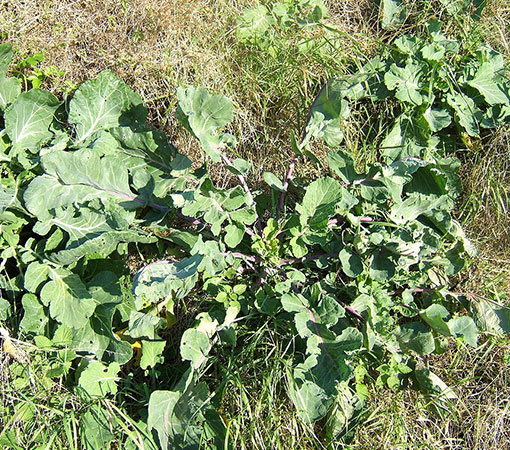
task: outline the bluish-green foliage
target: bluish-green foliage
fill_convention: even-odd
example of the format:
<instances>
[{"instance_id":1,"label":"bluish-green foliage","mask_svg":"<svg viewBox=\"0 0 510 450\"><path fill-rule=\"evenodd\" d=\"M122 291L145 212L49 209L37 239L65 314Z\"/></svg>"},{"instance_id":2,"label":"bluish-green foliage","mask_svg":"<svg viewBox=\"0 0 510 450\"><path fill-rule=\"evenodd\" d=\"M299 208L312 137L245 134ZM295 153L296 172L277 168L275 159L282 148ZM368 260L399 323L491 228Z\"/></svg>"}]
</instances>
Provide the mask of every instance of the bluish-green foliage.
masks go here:
<instances>
[{"instance_id":1,"label":"bluish-green foliage","mask_svg":"<svg viewBox=\"0 0 510 450\"><path fill-rule=\"evenodd\" d=\"M474 249L451 214L460 191L459 163L447 145L452 135L460 142L464 134L473 137L510 119L510 90L502 57L488 48L467 56L459 55L459 43L442 35L439 22L429 22L427 37L401 36L384 55L369 62L358 72L333 79L321 90L311 108L303 135L292 140L295 156L284 179L265 172L266 185L252 190L249 178L252 167L247 160L229 157L237 139L223 130L234 117L231 100L198 87L179 88L177 117L199 142L204 152L203 166L197 169L167 141L166 135L146 125L147 112L139 96L109 71L79 86L70 100L64 103L45 90L34 89L21 93L19 80L5 76L11 56L9 45L0 45L0 161L2 173L0 188L0 318L14 333L32 337L36 345L57 355L53 376L63 376L70 387L87 402L118 395L132 370L158 371L168 367L183 376L172 389L150 391L147 411L139 416L140 439L150 448L153 430L161 448L225 448L227 428L215 407L220 395L208 389L209 362L217 347L235 348L238 343L237 328L248 318L264 317L286 325L284 332L297 342L286 380L287 392L301 418L310 424L327 416L325 434L330 440L345 432L364 405L366 373L378 373L378 381L398 390L409 385L437 398L441 409L455 394L423 364L423 356L439 352L448 337L475 348L480 330L501 333L509 331L509 309L449 291L449 278L462 270ZM399 105L399 115L380 149L383 161L360 172L343 142L343 126L356 102L390 99ZM247 43L266 33L277 15L280 25L296 19L288 1L270 13L264 6L245 14L239 36ZM82 420L83 444L88 448L105 448L114 437L103 412L96 404ZM169 355L167 336L178 306L201 302L195 322L180 337L180 361ZM321 138L330 149L320 177L293 183L294 168L301 157L318 161L312 142ZM211 162L222 164L240 180L238 186L219 188L208 174ZM150 251L156 259L131 277L123 262L134 249ZM321 20L325 13L320 2L305 2L308 23Z\"/></svg>"}]
</instances>

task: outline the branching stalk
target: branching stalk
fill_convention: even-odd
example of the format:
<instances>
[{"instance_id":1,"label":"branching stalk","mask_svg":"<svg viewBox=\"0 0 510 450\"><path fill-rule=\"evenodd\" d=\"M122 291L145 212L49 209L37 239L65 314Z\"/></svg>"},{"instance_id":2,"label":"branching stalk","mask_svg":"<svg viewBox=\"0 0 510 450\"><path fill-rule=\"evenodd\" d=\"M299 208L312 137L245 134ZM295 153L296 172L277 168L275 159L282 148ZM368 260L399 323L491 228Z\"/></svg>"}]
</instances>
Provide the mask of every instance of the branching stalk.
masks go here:
<instances>
[{"instance_id":1,"label":"branching stalk","mask_svg":"<svg viewBox=\"0 0 510 450\"><path fill-rule=\"evenodd\" d=\"M290 182L292 179L295 168L297 164L298 159L298 155L295 155L291 161L283 186L283 191L280 196L278 205L276 213L276 220L278 220L284 205L286 196ZM311 106L308 111L304 126L302 132L300 140L300 146L304 143L307 136L307 126L311 117L312 112L317 100L327 85L327 83L324 83L314 99Z\"/></svg>"},{"instance_id":2,"label":"branching stalk","mask_svg":"<svg viewBox=\"0 0 510 450\"><path fill-rule=\"evenodd\" d=\"M276 214L276 220L278 220L281 212L283 208L288 188L293 175L298 158L296 155L292 160L289 167L283 186L284 191L282 192L280 196Z\"/></svg>"}]
</instances>

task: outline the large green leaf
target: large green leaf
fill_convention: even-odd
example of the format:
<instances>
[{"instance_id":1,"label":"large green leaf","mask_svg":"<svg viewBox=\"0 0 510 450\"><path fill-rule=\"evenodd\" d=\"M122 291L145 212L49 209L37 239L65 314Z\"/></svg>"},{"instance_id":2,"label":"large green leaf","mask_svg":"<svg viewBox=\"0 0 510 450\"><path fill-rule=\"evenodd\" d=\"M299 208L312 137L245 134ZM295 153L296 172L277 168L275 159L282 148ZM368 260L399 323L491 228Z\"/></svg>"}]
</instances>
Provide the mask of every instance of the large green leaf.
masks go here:
<instances>
[{"instance_id":1,"label":"large green leaf","mask_svg":"<svg viewBox=\"0 0 510 450\"><path fill-rule=\"evenodd\" d=\"M301 417L308 423L312 423L326 415L335 400L337 384L347 381L352 377L352 370L348 363L349 357L347 353L360 348L362 344L362 335L357 329L349 328L343 331L341 335L331 340L325 340L321 338L313 354L295 368L293 374L288 376L289 384L289 394Z\"/></svg>"},{"instance_id":2,"label":"large green leaf","mask_svg":"<svg viewBox=\"0 0 510 450\"><path fill-rule=\"evenodd\" d=\"M402 349L406 351L411 350L419 354L429 354L434 352L435 348L434 338L432 334L427 327L427 326L420 322L409 322L400 326L396 332L396 337Z\"/></svg>"},{"instance_id":3,"label":"large green leaf","mask_svg":"<svg viewBox=\"0 0 510 450\"><path fill-rule=\"evenodd\" d=\"M111 363L107 366L98 361L91 361L81 373L78 382L78 386L84 390L87 395L93 398L96 397L103 397L109 394L115 394L117 391L117 382L119 379L118 374L120 370L119 364L115 362Z\"/></svg>"},{"instance_id":4,"label":"large green leaf","mask_svg":"<svg viewBox=\"0 0 510 450\"><path fill-rule=\"evenodd\" d=\"M288 372L288 392L300 415L306 422L311 423L325 416L335 399L337 383L350 380L352 371L348 363L352 352L361 348L362 342L362 335L356 328L343 328L341 335L336 335L328 328L335 326L341 318L345 316L345 310L333 296L316 294L313 298L308 298L303 295L295 293L287 293L282 296L281 303L285 311L293 313L297 331L300 337L307 339L306 352L311 355L302 363L297 365L292 373Z\"/></svg>"},{"instance_id":5,"label":"large green leaf","mask_svg":"<svg viewBox=\"0 0 510 450\"><path fill-rule=\"evenodd\" d=\"M430 195L425 195L416 193L407 197L406 199L401 202L395 204L391 209L390 216L393 222L397 224L404 224L415 219L422 214L431 210L446 200L444 198Z\"/></svg>"},{"instance_id":6,"label":"large green leaf","mask_svg":"<svg viewBox=\"0 0 510 450\"><path fill-rule=\"evenodd\" d=\"M148 426L157 432L161 449L166 450L180 449L193 450L198 450L201 443L208 439L214 448L227 448L225 441L226 428L219 415L209 403L210 395L208 387L205 383L196 383L193 372L188 370L173 391L165 391L157 390L152 392L149 402L148 415Z\"/></svg>"},{"instance_id":7,"label":"large green leaf","mask_svg":"<svg viewBox=\"0 0 510 450\"><path fill-rule=\"evenodd\" d=\"M54 95L46 91L37 89L33 89L18 96L16 100L5 110L5 129L12 143L13 151L27 149L36 154L42 143L50 139L53 134L49 127L54 121L54 115L60 103Z\"/></svg>"},{"instance_id":8,"label":"large green leaf","mask_svg":"<svg viewBox=\"0 0 510 450\"><path fill-rule=\"evenodd\" d=\"M92 404L85 414L80 418L81 441L86 450L103 450L109 448L111 442L115 437L114 431L112 426L113 418L110 412L100 404Z\"/></svg>"},{"instance_id":9,"label":"large green leaf","mask_svg":"<svg viewBox=\"0 0 510 450\"><path fill-rule=\"evenodd\" d=\"M476 19L480 19L482 13L488 3L484 0L440 0L440 3L445 6L447 11L451 14L455 16L468 13L470 8L474 6L474 10L471 16Z\"/></svg>"},{"instance_id":10,"label":"large green leaf","mask_svg":"<svg viewBox=\"0 0 510 450\"><path fill-rule=\"evenodd\" d=\"M104 71L94 80L86 81L79 86L70 102L68 122L75 125L76 135L75 145L80 145L88 141L98 131L115 127L121 125L123 121L132 120L134 125L138 123L143 124L146 118L146 114L140 97L136 94L121 80L110 71Z\"/></svg>"},{"instance_id":11,"label":"large green leaf","mask_svg":"<svg viewBox=\"0 0 510 450\"><path fill-rule=\"evenodd\" d=\"M146 369L150 367L154 367L157 363L163 363L164 361L162 353L166 344L166 341L142 341L142 355L140 361L140 366L142 369Z\"/></svg>"},{"instance_id":12,"label":"large green leaf","mask_svg":"<svg viewBox=\"0 0 510 450\"><path fill-rule=\"evenodd\" d=\"M102 156L100 151L84 149L73 152L53 152L46 155L41 159L46 173L34 179L24 193L24 199L28 210L40 220L48 220L55 214L51 211L60 207L76 204L82 204L94 199L111 200L126 209L131 209L144 206L148 199L134 193L130 188L128 169L113 155Z\"/></svg>"},{"instance_id":13,"label":"large green leaf","mask_svg":"<svg viewBox=\"0 0 510 450\"><path fill-rule=\"evenodd\" d=\"M381 251L376 250L373 255L373 257L370 266L370 275L373 279L378 281L385 282L390 281L393 277L396 271L396 265L390 255L386 254Z\"/></svg>"},{"instance_id":14,"label":"large green leaf","mask_svg":"<svg viewBox=\"0 0 510 450\"><path fill-rule=\"evenodd\" d=\"M284 193L285 189L283 183L277 176L270 172L263 172L263 178L264 180L271 188Z\"/></svg>"},{"instance_id":15,"label":"large green leaf","mask_svg":"<svg viewBox=\"0 0 510 450\"><path fill-rule=\"evenodd\" d=\"M81 352L86 352L93 355L104 362L110 362L114 361L123 364L130 360L133 352L129 342L121 341L114 333L112 326L113 318L118 306L123 301L123 297L117 275L108 271L103 271L96 274L87 284L87 288L94 301L98 304L85 326L72 330L72 344L75 349Z\"/></svg>"},{"instance_id":16,"label":"large green leaf","mask_svg":"<svg viewBox=\"0 0 510 450\"><path fill-rule=\"evenodd\" d=\"M296 408L299 415L305 422L310 424L326 415L334 402L334 397L325 393L321 387L312 380L310 380L298 373L298 374L288 374L288 390L289 396Z\"/></svg>"},{"instance_id":17,"label":"large green leaf","mask_svg":"<svg viewBox=\"0 0 510 450\"><path fill-rule=\"evenodd\" d=\"M129 342L119 340L113 331L112 324L113 317L116 311L116 304L105 303L97 306L86 324L78 329L73 330L72 342L73 348L77 351L88 353L105 362L110 362L114 361L120 364L125 364L131 359L133 351Z\"/></svg>"},{"instance_id":18,"label":"large green leaf","mask_svg":"<svg viewBox=\"0 0 510 450\"><path fill-rule=\"evenodd\" d=\"M397 118L393 127L381 144L381 151L387 162L391 162L404 159L408 157L423 157L425 152L430 144L428 137L424 136L420 123L411 116L404 113Z\"/></svg>"},{"instance_id":19,"label":"large green leaf","mask_svg":"<svg viewBox=\"0 0 510 450\"><path fill-rule=\"evenodd\" d=\"M428 369L417 369L414 374L419 386L420 390L426 394L433 395L436 401L444 402L447 399L457 399L457 396L451 388L435 374Z\"/></svg>"},{"instance_id":20,"label":"large green leaf","mask_svg":"<svg viewBox=\"0 0 510 450\"><path fill-rule=\"evenodd\" d=\"M459 337L463 337L466 343L473 347L477 347L478 330L475 323L471 317L464 316L451 319L448 323L449 330L453 336Z\"/></svg>"},{"instance_id":21,"label":"large green leaf","mask_svg":"<svg viewBox=\"0 0 510 450\"><path fill-rule=\"evenodd\" d=\"M480 330L486 332L493 333L498 335L509 334L510 332L510 308L505 306L478 298L473 298L470 305L473 316Z\"/></svg>"},{"instance_id":22,"label":"large green leaf","mask_svg":"<svg viewBox=\"0 0 510 450\"><path fill-rule=\"evenodd\" d=\"M440 333L447 336L463 337L466 343L474 347L477 346L478 331L475 323L471 317L464 316L460 317L452 318L444 306L437 304L432 304L432 305L420 313L420 314L431 328Z\"/></svg>"},{"instance_id":23,"label":"large green leaf","mask_svg":"<svg viewBox=\"0 0 510 450\"><path fill-rule=\"evenodd\" d=\"M158 338L158 331L166 326L166 321L161 317L136 311L132 311L130 315L128 331L130 336L134 338L145 337L153 340Z\"/></svg>"},{"instance_id":24,"label":"large green leaf","mask_svg":"<svg viewBox=\"0 0 510 450\"><path fill-rule=\"evenodd\" d=\"M351 100L359 100L367 95L366 88L366 84L372 74L370 70L365 71L361 71L358 73L343 76L330 80L324 88L326 90L325 94L329 100L335 101L339 101L344 98ZM341 106L339 105L334 106L332 111L333 111Z\"/></svg>"},{"instance_id":25,"label":"large green leaf","mask_svg":"<svg viewBox=\"0 0 510 450\"><path fill-rule=\"evenodd\" d=\"M382 17L381 25L385 29L391 30L397 28L404 23L407 15L407 10L405 2L402 0L381 0Z\"/></svg>"},{"instance_id":26,"label":"large green leaf","mask_svg":"<svg viewBox=\"0 0 510 450\"><path fill-rule=\"evenodd\" d=\"M343 192L339 182L330 177L325 177L312 182L307 188L301 204L297 205L296 208L300 215L300 221L303 226L307 225L313 228L323 228L327 225L328 219L335 215L336 206L342 199Z\"/></svg>"},{"instance_id":27,"label":"large green leaf","mask_svg":"<svg viewBox=\"0 0 510 450\"><path fill-rule=\"evenodd\" d=\"M0 75L5 75L12 58L12 48L11 44L7 43L2 43L4 44L0 44Z\"/></svg>"},{"instance_id":28,"label":"large green leaf","mask_svg":"<svg viewBox=\"0 0 510 450\"><path fill-rule=\"evenodd\" d=\"M51 317L61 323L71 328L79 328L85 325L88 319L93 313L96 304L88 291L79 276L64 268L51 270L49 274L51 280L44 285L40 294L41 300L45 305L49 305L49 309Z\"/></svg>"},{"instance_id":29,"label":"large green leaf","mask_svg":"<svg viewBox=\"0 0 510 450\"><path fill-rule=\"evenodd\" d=\"M489 105L502 104L510 104L510 98L508 92L506 92L496 76L493 64L486 62L479 67L474 78L466 83L476 89L477 89Z\"/></svg>"},{"instance_id":30,"label":"large green leaf","mask_svg":"<svg viewBox=\"0 0 510 450\"><path fill-rule=\"evenodd\" d=\"M329 442L338 441L341 439L348 440L355 431L357 423L357 419L363 411L363 402L350 385L346 381L338 384L337 388L338 392L334 404L327 417L325 423L325 432Z\"/></svg>"},{"instance_id":31,"label":"large green leaf","mask_svg":"<svg viewBox=\"0 0 510 450\"><path fill-rule=\"evenodd\" d=\"M121 126L110 130L109 136L116 138L117 144L105 146L111 154L115 155L130 172L137 187L145 189L149 187L155 197L164 198L175 181L175 176L191 167L191 161L186 157L178 153L175 147L169 143L165 134L161 131L152 130L149 126L135 128L128 126Z\"/></svg>"},{"instance_id":32,"label":"large green leaf","mask_svg":"<svg viewBox=\"0 0 510 450\"><path fill-rule=\"evenodd\" d=\"M349 112L348 102L343 98L345 94L338 83L332 82L326 84L321 90L310 109L308 122L306 126L306 137L303 143L307 143L312 136L324 139L327 145L332 146L337 146L342 142L344 135L342 129L342 121L348 118Z\"/></svg>"},{"instance_id":33,"label":"large green leaf","mask_svg":"<svg viewBox=\"0 0 510 450\"><path fill-rule=\"evenodd\" d=\"M341 250L339 254L339 258L341 262L342 269L347 276L354 278L360 275L363 271L363 264L360 257L356 253L353 248L348 248L346 247Z\"/></svg>"},{"instance_id":34,"label":"large green leaf","mask_svg":"<svg viewBox=\"0 0 510 450\"><path fill-rule=\"evenodd\" d=\"M25 294L22 299L24 314L23 318L20 324L20 328L24 331L36 335L43 335L47 324L49 321L48 315L38 298L33 294Z\"/></svg>"},{"instance_id":35,"label":"large green leaf","mask_svg":"<svg viewBox=\"0 0 510 450\"><path fill-rule=\"evenodd\" d=\"M186 330L182 335L181 344L181 355L184 360L189 360L195 370L197 368L205 361L210 349L210 342L207 334L200 330L191 328Z\"/></svg>"},{"instance_id":36,"label":"large green leaf","mask_svg":"<svg viewBox=\"0 0 510 450\"><path fill-rule=\"evenodd\" d=\"M27 291L34 293L38 290L42 283L46 281L48 277L50 270L50 266L44 263L38 261L34 261L28 265L25 271L24 278L24 286Z\"/></svg>"},{"instance_id":37,"label":"large green leaf","mask_svg":"<svg viewBox=\"0 0 510 450\"><path fill-rule=\"evenodd\" d=\"M449 126L452 120L451 115L448 110L444 109L433 108L432 106L429 106L423 114L423 117L429 126L431 131L435 133Z\"/></svg>"},{"instance_id":38,"label":"large green leaf","mask_svg":"<svg viewBox=\"0 0 510 450\"><path fill-rule=\"evenodd\" d=\"M220 94L215 95L211 94L204 88L198 88L191 86L185 89L183 88L177 88L177 96L179 100L177 114L180 121L200 142L207 155L215 162L221 161L221 148L232 142L233 137L225 134L219 136L218 131L232 120L233 104L229 99Z\"/></svg>"},{"instance_id":39,"label":"large green leaf","mask_svg":"<svg viewBox=\"0 0 510 450\"><path fill-rule=\"evenodd\" d=\"M274 19L265 6L260 5L256 7L246 9L238 20L238 27L236 31L236 35L240 42L252 44L263 44L267 37L267 33L271 26L275 23Z\"/></svg>"},{"instance_id":40,"label":"large green leaf","mask_svg":"<svg viewBox=\"0 0 510 450\"><path fill-rule=\"evenodd\" d=\"M191 255L198 255L201 259L199 266L199 271L205 271L211 274L220 273L227 268L227 263L225 255L225 246L220 242L212 240L203 241L201 234L191 251Z\"/></svg>"},{"instance_id":41,"label":"large green leaf","mask_svg":"<svg viewBox=\"0 0 510 450\"><path fill-rule=\"evenodd\" d=\"M385 84L389 90L395 90L395 95L399 100L410 103L416 106L422 105L424 98L421 86L422 86L421 79L423 76L423 67L420 65L413 62L408 62L405 67L400 67L395 64L392 64L389 71L384 75Z\"/></svg>"},{"instance_id":42,"label":"large green leaf","mask_svg":"<svg viewBox=\"0 0 510 450\"><path fill-rule=\"evenodd\" d=\"M354 166L354 161L352 156L343 151L339 149L335 149L328 153L328 164L330 168L335 174L339 176L344 183L349 184L355 181L358 177L357 173Z\"/></svg>"},{"instance_id":43,"label":"large green leaf","mask_svg":"<svg viewBox=\"0 0 510 450\"><path fill-rule=\"evenodd\" d=\"M112 252L120 242L151 242L155 240L142 231L133 228L134 216L131 210L144 206L150 200L151 194L149 190L140 195L133 192L129 183L129 169L113 155L102 156L101 149L83 149L74 152L54 151L42 157L42 161L46 173L33 179L24 193L25 207L40 221L33 230L42 235L48 234L52 226L56 226L67 232L68 240L64 248L51 256L52 261L62 264L70 264L88 254L99 252L105 256Z\"/></svg>"},{"instance_id":44,"label":"large green leaf","mask_svg":"<svg viewBox=\"0 0 510 450\"><path fill-rule=\"evenodd\" d=\"M450 336L451 335L449 327L447 323L450 317L448 310L443 306L439 304L433 304L427 308L423 311L420 314L430 327L436 331L446 336Z\"/></svg>"},{"instance_id":45,"label":"large green leaf","mask_svg":"<svg viewBox=\"0 0 510 450\"><path fill-rule=\"evenodd\" d=\"M58 264L66 265L74 263L87 255L94 254L104 257L108 256L117 249L118 244L123 243L142 243L146 244L156 242L157 238L149 236L141 230L133 229L127 230L112 230L97 234L84 236L82 239L74 241L68 241L64 249L48 255L48 259Z\"/></svg>"},{"instance_id":46,"label":"large green leaf","mask_svg":"<svg viewBox=\"0 0 510 450\"><path fill-rule=\"evenodd\" d=\"M245 233L245 229L244 225L241 225L236 223L232 223L225 227L226 234L225 235L225 243L229 248L233 248L237 247L243 238Z\"/></svg>"},{"instance_id":47,"label":"large green leaf","mask_svg":"<svg viewBox=\"0 0 510 450\"><path fill-rule=\"evenodd\" d=\"M197 280L194 276L198 272L198 267L202 259L201 255L195 255L177 262L165 261L154 262L148 265L138 272L133 281L133 292L138 299L138 304L140 305L147 301L155 303L167 298L172 295L175 298L184 298L194 286Z\"/></svg>"},{"instance_id":48,"label":"large green leaf","mask_svg":"<svg viewBox=\"0 0 510 450\"><path fill-rule=\"evenodd\" d=\"M6 77L0 73L0 110L5 110L5 108L15 101L21 92L21 82L19 79L12 77Z\"/></svg>"},{"instance_id":49,"label":"large green leaf","mask_svg":"<svg viewBox=\"0 0 510 450\"><path fill-rule=\"evenodd\" d=\"M129 222L125 221L118 212L114 213L107 211L94 210L83 206L78 209L71 207L65 209L59 208L53 211L54 217L45 222L41 222L33 229L40 234L46 234L50 226L55 225L68 233L68 240L64 248L48 256L51 261L61 264L70 264L89 254L96 253L107 256L114 251L120 242L130 242L147 243L154 242L156 238L148 236L144 231L134 228L130 228L131 217L128 217Z\"/></svg>"},{"instance_id":50,"label":"large green leaf","mask_svg":"<svg viewBox=\"0 0 510 450\"><path fill-rule=\"evenodd\" d=\"M477 107L474 102L473 99L462 93L447 94L447 102L455 111L458 122L465 130L469 135L475 137L479 135L479 126L481 119L482 121L483 114Z\"/></svg>"},{"instance_id":51,"label":"large green leaf","mask_svg":"<svg viewBox=\"0 0 510 450\"><path fill-rule=\"evenodd\" d=\"M2 183L8 180L5 178L0 181L0 214L1 214L16 203L18 192L17 186L13 182L12 184L8 182L6 184Z\"/></svg>"},{"instance_id":52,"label":"large green leaf","mask_svg":"<svg viewBox=\"0 0 510 450\"><path fill-rule=\"evenodd\" d=\"M151 393L149 404L149 412L148 425L156 430L158 434L160 445L163 450L169 449L169 438L173 439L173 426L172 421L173 411L177 403L181 397L182 393L178 391L170 391L156 390Z\"/></svg>"}]
</instances>

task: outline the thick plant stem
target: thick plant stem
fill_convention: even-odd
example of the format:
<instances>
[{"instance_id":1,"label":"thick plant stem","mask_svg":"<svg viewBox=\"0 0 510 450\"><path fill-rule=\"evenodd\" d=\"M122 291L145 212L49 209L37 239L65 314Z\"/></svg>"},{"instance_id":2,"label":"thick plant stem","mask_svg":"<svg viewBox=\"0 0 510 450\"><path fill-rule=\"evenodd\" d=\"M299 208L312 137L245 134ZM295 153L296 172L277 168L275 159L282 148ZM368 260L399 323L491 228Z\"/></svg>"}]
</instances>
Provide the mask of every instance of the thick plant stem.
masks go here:
<instances>
[{"instance_id":1,"label":"thick plant stem","mask_svg":"<svg viewBox=\"0 0 510 450\"><path fill-rule=\"evenodd\" d=\"M283 191L280 196L278 205L276 213L276 220L278 220L284 205L286 196L290 182L292 179L295 168L298 160L297 154L291 161L285 180L283 186ZM312 104L308 111L307 115L301 136L300 141L300 146L304 143L307 136L307 126L312 114L313 108L317 101L319 97L327 85L327 83L324 83L319 91L316 95Z\"/></svg>"},{"instance_id":2,"label":"thick plant stem","mask_svg":"<svg viewBox=\"0 0 510 450\"><path fill-rule=\"evenodd\" d=\"M296 155L292 160L289 167L286 177L284 181L283 188L284 189L280 196L276 214L276 220L278 220L281 212L283 208L288 188L293 175L298 158Z\"/></svg>"}]
</instances>

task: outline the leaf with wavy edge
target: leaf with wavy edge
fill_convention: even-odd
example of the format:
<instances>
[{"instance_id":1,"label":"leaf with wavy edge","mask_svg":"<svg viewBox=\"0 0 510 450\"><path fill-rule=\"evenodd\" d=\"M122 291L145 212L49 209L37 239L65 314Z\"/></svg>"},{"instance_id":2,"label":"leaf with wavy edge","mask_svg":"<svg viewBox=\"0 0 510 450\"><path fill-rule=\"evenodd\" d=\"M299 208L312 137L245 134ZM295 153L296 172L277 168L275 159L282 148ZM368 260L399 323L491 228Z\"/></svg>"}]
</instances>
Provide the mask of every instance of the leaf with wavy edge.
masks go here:
<instances>
[{"instance_id":1,"label":"leaf with wavy edge","mask_svg":"<svg viewBox=\"0 0 510 450\"><path fill-rule=\"evenodd\" d=\"M81 84L76 91L69 105L69 111L68 122L75 125L76 133L75 145L79 146L88 141L98 131L115 127L121 125L124 116L127 122L129 115L135 113L132 118L134 123L144 124L146 119L146 111L143 106L141 97L133 91L111 71L107 70L100 73L96 79L87 81Z\"/></svg>"},{"instance_id":2,"label":"leaf with wavy edge","mask_svg":"<svg viewBox=\"0 0 510 450\"><path fill-rule=\"evenodd\" d=\"M232 120L233 105L230 99L220 94L215 95L211 94L204 88L191 86L185 89L183 88L177 88L177 96L179 100L177 112L177 116L179 120L200 142L207 155L215 162L221 161L221 148L234 143L235 139L233 136L226 134L220 134L217 132Z\"/></svg>"},{"instance_id":3,"label":"leaf with wavy edge","mask_svg":"<svg viewBox=\"0 0 510 450\"><path fill-rule=\"evenodd\" d=\"M78 275L75 274L64 268L55 269L51 269L49 273L51 280L44 285L40 293L40 297L43 304L48 305L51 317L61 323L71 328L79 328L85 325L95 309L96 304Z\"/></svg>"}]
</instances>

